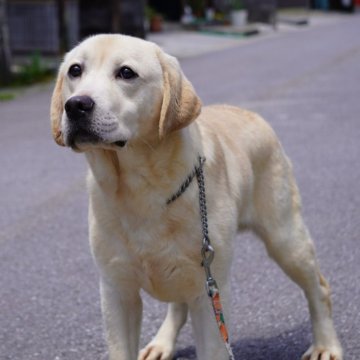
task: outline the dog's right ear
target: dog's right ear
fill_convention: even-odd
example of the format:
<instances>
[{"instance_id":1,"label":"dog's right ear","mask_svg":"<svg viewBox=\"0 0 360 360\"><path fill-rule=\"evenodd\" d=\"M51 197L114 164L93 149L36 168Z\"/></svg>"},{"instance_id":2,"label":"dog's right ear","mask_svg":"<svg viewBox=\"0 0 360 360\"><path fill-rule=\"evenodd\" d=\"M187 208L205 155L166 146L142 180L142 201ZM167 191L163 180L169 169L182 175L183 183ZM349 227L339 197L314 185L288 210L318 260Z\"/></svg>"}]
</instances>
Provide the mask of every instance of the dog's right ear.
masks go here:
<instances>
[{"instance_id":1,"label":"dog's right ear","mask_svg":"<svg viewBox=\"0 0 360 360\"><path fill-rule=\"evenodd\" d=\"M63 135L61 129L61 120L64 108L62 96L62 91L64 76L61 68L60 68L52 96L50 109L51 127L52 135L54 139L58 145L65 146Z\"/></svg>"}]
</instances>

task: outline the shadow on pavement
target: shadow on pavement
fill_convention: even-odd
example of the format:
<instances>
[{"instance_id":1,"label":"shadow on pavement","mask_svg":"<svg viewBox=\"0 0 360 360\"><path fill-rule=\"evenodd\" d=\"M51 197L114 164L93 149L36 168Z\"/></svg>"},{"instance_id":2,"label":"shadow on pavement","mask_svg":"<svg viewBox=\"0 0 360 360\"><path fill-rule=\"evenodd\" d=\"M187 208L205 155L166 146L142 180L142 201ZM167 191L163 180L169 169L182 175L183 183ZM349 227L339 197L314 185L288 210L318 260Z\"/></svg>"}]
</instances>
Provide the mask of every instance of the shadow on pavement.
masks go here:
<instances>
[{"instance_id":1,"label":"shadow on pavement","mask_svg":"<svg viewBox=\"0 0 360 360\"><path fill-rule=\"evenodd\" d=\"M290 330L279 334L273 337L263 338L251 338L239 339L232 343L235 359L240 360L293 360L300 359L303 354L310 345L310 328L308 322ZM195 347L188 347L177 351L173 360L181 360L196 359Z\"/></svg>"}]
</instances>

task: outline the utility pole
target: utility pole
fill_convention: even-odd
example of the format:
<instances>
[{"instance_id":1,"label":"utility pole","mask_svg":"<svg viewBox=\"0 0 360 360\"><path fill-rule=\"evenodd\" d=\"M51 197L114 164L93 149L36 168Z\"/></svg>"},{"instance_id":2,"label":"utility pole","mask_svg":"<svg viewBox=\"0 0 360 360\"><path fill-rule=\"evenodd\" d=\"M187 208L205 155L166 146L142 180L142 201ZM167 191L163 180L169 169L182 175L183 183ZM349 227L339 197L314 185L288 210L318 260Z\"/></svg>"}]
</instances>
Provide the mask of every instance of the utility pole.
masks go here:
<instances>
[{"instance_id":1,"label":"utility pole","mask_svg":"<svg viewBox=\"0 0 360 360\"><path fill-rule=\"evenodd\" d=\"M5 85L9 83L11 79L11 55L9 39L9 34L7 21L7 17L6 0L0 0L0 85Z\"/></svg>"}]
</instances>

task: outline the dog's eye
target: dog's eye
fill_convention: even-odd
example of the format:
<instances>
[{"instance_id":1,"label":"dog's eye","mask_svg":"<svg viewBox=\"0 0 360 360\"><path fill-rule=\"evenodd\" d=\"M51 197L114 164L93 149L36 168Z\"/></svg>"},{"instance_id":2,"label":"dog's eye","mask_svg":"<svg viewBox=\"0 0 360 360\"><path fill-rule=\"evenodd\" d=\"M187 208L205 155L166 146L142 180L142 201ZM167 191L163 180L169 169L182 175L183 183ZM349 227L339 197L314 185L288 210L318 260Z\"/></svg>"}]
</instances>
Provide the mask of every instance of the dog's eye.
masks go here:
<instances>
[{"instance_id":1,"label":"dog's eye","mask_svg":"<svg viewBox=\"0 0 360 360\"><path fill-rule=\"evenodd\" d=\"M76 77L80 77L82 73L82 69L80 65L79 64L75 64L73 65L69 68L68 73L70 76L75 78Z\"/></svg>"},{"instance_id":2,"label":"dog's eye","mask_svg":"<svg viewBox=\"0 0 360 360\"><path fill-rule=\"evenodd\" d=\"M138 77L138 74L137 74L130 68L126 66L122 66L116 73L116 78L119 78L127 80L132 79Z\"/></svg>"}]
</instances>

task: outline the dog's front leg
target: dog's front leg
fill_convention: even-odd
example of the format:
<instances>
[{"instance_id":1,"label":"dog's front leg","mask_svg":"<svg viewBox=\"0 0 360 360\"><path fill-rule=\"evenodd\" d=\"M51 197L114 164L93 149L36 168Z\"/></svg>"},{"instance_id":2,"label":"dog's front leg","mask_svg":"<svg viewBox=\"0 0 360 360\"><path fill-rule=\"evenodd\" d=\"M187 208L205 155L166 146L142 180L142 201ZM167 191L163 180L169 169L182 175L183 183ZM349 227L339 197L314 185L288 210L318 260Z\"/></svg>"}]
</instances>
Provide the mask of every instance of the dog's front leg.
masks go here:
<instances>
[{"instance_id":1,"label":"dog's front leg","mask_svg":"<svg viewBox=\"0 0 360 360\"><path fill-rule=\"evenodd\" d=\"M183 303L170 303L168 306L168 311L165 319L154 339L141 351L139 355L138 360L153 360L155 359L168 360L172 359L175 347L176 339L181 328L185 324L187 316L188 310L188 306Z\"/></svg>"},{"instance_id":2,"label":"dog's front leg","mask_svg":"<svg viewBox=\"0 0 360 360\"><path fill-rule=\"evenodd\" d=\"M109 351L109 360L133 360L137 359L139 343L142 312L142 302L138 290L130 289L127 287L115 287L108 283L101 281L100 286L102 312L105 325L106 335Z\"/></svg>"},{"instance_id":3,"label":"dog's front leg","mask_svg":"<svg viewBox=\"0 0 360 360\"><path fill-rule=\"evenodd\" d=\"M204 289L204 295L197 299L193 303L189 304L189 308L191 317L194 334L196 344L197 360L228 360L229 356L224 343L220 335L219 330L212 307L211 302ZM225 319L228 319L228 304L229 300L228 293L225 289L221 289L222 304L225 317Z\"/></svg>"}]
</instances>

